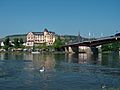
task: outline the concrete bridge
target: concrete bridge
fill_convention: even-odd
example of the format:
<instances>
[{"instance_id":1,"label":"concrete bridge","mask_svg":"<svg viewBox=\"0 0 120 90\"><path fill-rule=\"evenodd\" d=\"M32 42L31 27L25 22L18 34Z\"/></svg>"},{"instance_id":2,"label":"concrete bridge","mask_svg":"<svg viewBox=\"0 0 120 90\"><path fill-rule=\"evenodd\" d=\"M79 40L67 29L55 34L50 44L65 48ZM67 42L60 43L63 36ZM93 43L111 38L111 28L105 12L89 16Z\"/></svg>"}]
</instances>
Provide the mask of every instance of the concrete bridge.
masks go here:
<instances>
[{"instance_id":1,"label":"concrete bridge","mask_svg":"<svg viewBox=\"0 0 120 90\"><path fill-rule=\"evenodd\" d=\"M97 38L96 40L92 40L80 42L69 44L63 46L61 46L65 48L65 52L70 53L78 53L82 52L87 53L96 53L101 50L101 45L115 42L120 41L120 36L108 36L110 37L105 37Z\"/></svg>"}]
</instances>

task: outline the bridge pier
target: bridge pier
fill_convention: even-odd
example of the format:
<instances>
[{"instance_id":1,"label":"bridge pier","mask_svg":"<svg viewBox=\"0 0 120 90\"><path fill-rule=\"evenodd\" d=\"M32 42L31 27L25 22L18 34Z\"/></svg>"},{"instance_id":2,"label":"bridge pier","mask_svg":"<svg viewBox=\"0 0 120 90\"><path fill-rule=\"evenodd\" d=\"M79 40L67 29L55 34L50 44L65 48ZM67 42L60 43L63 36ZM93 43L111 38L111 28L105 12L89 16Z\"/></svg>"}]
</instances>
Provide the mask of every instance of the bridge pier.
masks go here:
<instances>
[{"instance_id":1,"label":"bridge pier","mask_svg":"<svg viewBox=\"0 0 120 90\"><path fill-rule=\"evenodd\" d=\"M91 53L94 54L98 54L98 48L94 47L90 47L91 49Z\"/></svg>"},{"instance_id":2,"label":"bridge pier","mask_svg":"<svg viewBox=\"0 0 120 90\"><path fill-rule=\"evenodd\" d=\"M82 53L87 53L91 54L98 53L98 51L96 47L92 47L84 46L79 46L79 52Z\"/></svg>"},{"instance_id":3,"label":"bridge pier","mask_svg":"<svg viewBox=\"0 0 120 90\"><path fill-rule=\"evenodd\" d=\"M68 52L71 53L78 53L79 51L79 50L78 46L72 46L74 47L69 46L68 48Z\"/></svg>"},{"instance_id":4,"label":"bridge pier","mask_svg":"<svg viewBox=\"0 0 120 90\"><path fill-rule=\"evenodd\" d=\"M65 47L65 53L66 53L70 52L68 51L68 47Z\"/></svg>"},{"instance_id":5,"label":"bridge pier","mask_svg":"<svg viewBox=\"0 0 120 90\"><path fill-rule=\"evenodd\" d=\"M65 52L68 53L83 53L96 54L98 53L98 48L94 47L82 46L67 46L69 47L65 47Z\"/></svg>"},{"instance_id":6,"label":"bridge pier","mask_svg":"<svg viewBox=\"0 0 120 90\"><path fill-rule=\"evenodd\" d=\"M96 47L98 50L98 52L102 52L102 48L101 50L102 45L100 45Z\"/></svg>"}]
</instances>

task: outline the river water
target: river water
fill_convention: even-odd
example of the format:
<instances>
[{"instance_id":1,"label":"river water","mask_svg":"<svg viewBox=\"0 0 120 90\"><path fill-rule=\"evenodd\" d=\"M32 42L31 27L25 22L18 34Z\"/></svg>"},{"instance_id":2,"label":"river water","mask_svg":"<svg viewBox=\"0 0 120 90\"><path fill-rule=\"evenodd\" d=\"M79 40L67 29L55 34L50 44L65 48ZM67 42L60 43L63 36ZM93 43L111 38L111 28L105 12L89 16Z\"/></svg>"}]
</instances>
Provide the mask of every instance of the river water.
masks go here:
<instances>
[{"instance_id":1,"label":"river water","mask_svg":"<svg viewBox=\"0 0 120 90\"><path fill-rule=\"evenodd\" d=\"M55 54L51 53L47 54L40 54L22 53L0 53L0 90L103 90L116 89L120 88L120 57L119 53L115 52L109 52L111 53L107 53L95 55L83 53L81 54ZM45 67L45 71L44 72L40 72L40 70L43 66Z\"/></svg>"}]
</instances>

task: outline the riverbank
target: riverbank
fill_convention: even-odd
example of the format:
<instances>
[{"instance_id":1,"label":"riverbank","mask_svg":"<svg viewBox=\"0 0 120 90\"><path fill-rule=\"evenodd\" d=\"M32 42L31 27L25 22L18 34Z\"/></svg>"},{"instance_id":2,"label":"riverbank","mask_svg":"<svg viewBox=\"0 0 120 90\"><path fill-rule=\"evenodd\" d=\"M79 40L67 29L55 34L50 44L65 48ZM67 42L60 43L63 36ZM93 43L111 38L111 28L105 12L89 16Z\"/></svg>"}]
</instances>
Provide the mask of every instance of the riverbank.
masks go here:
<instances>
[{"instance_id":1,"label":"riverbank","mask_svg":"<svg viewBox=\"0 0 120 90\"><path fill-rule=\"evenodd\" d=\"M111 52L117 53L115 52L120 52L119 50L115 50L111 51L103 51L99 53L113 53Z\"/></svg>"},{"instance_id":2,"label":"riverbank","mask_svg":"<svg viewBox=\"0 0 120 90\"><path fill-rule=\"evenodd\" d=\"M0 51L0 53L25 53L38 54L47 54L51 53L56 54L64 54L66 52L62 51L39 51L35 52L29 51Z\"/></svg>"}]
</instances>

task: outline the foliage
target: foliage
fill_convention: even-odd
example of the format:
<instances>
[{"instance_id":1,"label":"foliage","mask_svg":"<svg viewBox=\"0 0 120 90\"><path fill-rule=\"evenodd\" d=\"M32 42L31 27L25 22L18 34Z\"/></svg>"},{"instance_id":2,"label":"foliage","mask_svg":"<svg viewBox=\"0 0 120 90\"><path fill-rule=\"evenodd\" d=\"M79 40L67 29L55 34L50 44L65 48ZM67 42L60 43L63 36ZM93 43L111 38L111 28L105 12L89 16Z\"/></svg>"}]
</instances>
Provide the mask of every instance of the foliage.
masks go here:
<instances>
[{"instance_id":1,"label":"foliage","mask_svg":"<svg viewBox=\"0 0 120 90\"><path fill-rule=\"evenodd\" d=\"M24 42L26 39L27 34L19 34L17 35L11 35L4 37L7 38L8 38L12 41L14 41L14 38L20 38L18 39L22 38Z\"/></svg>"},{"instance_id":2,"label":"foliage","mask_svg":"<svg viewBox=\"0 0 120 90\"><path fill-rule=\"evenodd\" d=\"M53 46L46 46L46 43L43 43L37 46L34 46L33 49L34 51L34 49L38 49L42 51L52 51L53 50Z\"/></svg>"},{"instance_id":3,"label":"foliage","mask_svg":"<svg viewBox=\"0 0 120 90\"><path fill-rule=\"evenodd\" d=\"M119 50L120 46L120 42L114 42L116 43L112 43L112 50Z\"/></svg>"},{"instance_id":4,"label":"foliage","mask_svg":"<svg viewBox=\"0 0 120 90\"><path fill-rule=\"evenodd\" d=\"M14 45L15 48L19 48L20 47L20 43L18 38L14 38L14 43L13 41Z\"/></svg>"},{"instance_id":5,"label":"foliage","mask_svg":"<svg viewBox=\"0 0 120 90\"><path fill-rule=\"evenodd\" d=\"M9 47L10 43L10 39L8 38L6 38L4 42L4 45L8 45Z\"/></svg>"},{"instance_id":6,"label":"foliage","mask_svg":"<svg viewBox=\"0 0 120 90\"><path fill-rule=\"evenodd\" d=\"M120 42L113 42L115 43L106 44L102 45L102 51L108 51L119 50L120 46Z\"/></svg>"},{"instance_id":7,"label":"foliage","mask_svg":"<svg viewBox=\"0 0 120 90\"><path fill-rule=\"evenodd\" d=\"M55 41L53 45L54 48L58 50L59 49L60 49L63 44L64 46L64 43L60 38L59 36Z\"/></svg>"},{"instance_id":8,"label":"foliage","mask_svg":"<svg viewBox=\"0 0 120 90\"><path fill-rule=\"evenodd\" d=\"M101 51L110 51L111 49L111 44L106 44L102 45L101 49L103 50Z\"/></svg>"},{"instance_id":9,"label":"foliage","mask_svg":"<svg viewBox=\"0 0 120 90\"><path fill-rule=\"evenodd\" d=\"M10 39L8 38L6 38L4 42L4 47L2 47L6 50L10 49L8 48L12 46L10 42Z\"/></svg>"},{"instance_id":10,"label":"foliage","mask_svg":"<svg viewBox=\"0 0 120 90\"><path fill-rule=\"evenodd\" d=\"M24 43L22 38L18 39L19 38L14 38L14 43L13 41L14 45L15 48L19 48L23 47L23 43Z\"/></svg>"},{"instance_id":11,"label":"foliage","mask_svg":"<svg viewBox=\"0 0 120 90\"><path fill-rule=\"evenodd\" d=\"M39 49L45 51L43 50L48 51L60 50L62 44L63 46L65 42L65 41L60 39L60 37L58 37L55 41L53 45L49 46L46 46L46 43L41 44L38 46L34 46L34 49Z\"/></svg>"},{"instance_id":12,"label":"foliage","mask_svg":"<svg viewBox=\"0 0 120 90\"><path fill-rule=\"evenodd\" d=\"M19 39L21 46L24 42L22 38L21 37L20 40Z\"/></svg>"}]
</instances>

